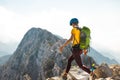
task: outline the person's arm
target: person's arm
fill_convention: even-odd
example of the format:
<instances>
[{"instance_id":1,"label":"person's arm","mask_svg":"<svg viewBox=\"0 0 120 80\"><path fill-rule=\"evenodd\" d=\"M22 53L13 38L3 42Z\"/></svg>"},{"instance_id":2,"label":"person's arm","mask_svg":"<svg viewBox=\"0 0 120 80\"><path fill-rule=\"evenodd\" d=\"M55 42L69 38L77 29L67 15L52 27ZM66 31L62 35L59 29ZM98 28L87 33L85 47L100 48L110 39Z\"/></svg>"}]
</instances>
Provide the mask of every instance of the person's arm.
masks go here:
<instances>
[{"instance_id":1,"label":"person's arm","mask_svg":"<svg viewBox=\"0 0 120 80\"><path fill-rule=\"evenodd\" d=\"M63 48L69 44L73 39L73 35L71 35L71 36L59 49L61 53L63 49Z\"/></svg>"}]
</instances>

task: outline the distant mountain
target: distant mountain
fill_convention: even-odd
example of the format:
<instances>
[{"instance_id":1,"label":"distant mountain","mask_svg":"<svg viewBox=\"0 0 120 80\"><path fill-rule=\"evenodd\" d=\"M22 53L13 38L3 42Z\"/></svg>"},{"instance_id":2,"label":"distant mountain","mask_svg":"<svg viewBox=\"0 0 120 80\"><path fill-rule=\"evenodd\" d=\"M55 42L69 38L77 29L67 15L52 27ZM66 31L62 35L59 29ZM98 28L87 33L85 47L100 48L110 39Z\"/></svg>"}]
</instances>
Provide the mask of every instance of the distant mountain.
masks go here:
<instances>
[{"instance_id":1,"label":"distant mountain","mask_svg":"<svg viewBox=\"0 0 120 80\"><path fill-rule=\"evenodd\" d=\"M90 52L87 54L92 57L93 57L94 60L99 64L103 63L112 64L119 64L115 59L111 59L108 57L106 57L94 49L92 48L90 48Z\"/></svg>"},{"instance_id":2,"label":"distant mountain","mask_svg":"<svg viewBox=\"0 0 120 80\"><path fill-rule=\"evenodd\" d=\"M100 46L96 48L97 51L106 57L110 58L111 59L115 59L120 65L120 58L118 57L120 57L119 53L111 50L105 47L102 47ZM95 47L95 46L94 45L94 47Z\"/></svg>"},{"instance_id":3,"label":"distant mountain","mask_svg":"<svg viewBox=\"0 0 120 80\"><path fill-rule=\"evenodd\" d=\"M14 52L17 47L18 43L16 42L6 43L0 42L0 57L11 54Z\"/></svg>"},{"instance_id":4,"label":"distant mountain","mask_svg":"<svg viewBox=\"0 0 120 80\"><path fill-rule=\"evenodd\" d=\"M0 65L2 65L7 62L11 55L7 55L0 57Z\"/></svg>"},{"instance_id":5,"label":"distant mountain","mask_svg":"<svg viewBox=\"0 0 120 80\"><path fill-rule=\"evenodd\" d=\"M116 60L120 65L120 57L119 59L120 55L118 52L117 52L110 50L104 50L103 52L104 54L102 55L107 54L105 56L110 58L111 59ZM101 53L102 53L102 52L101 51Z\"/></svg>"},{"instance_id":6,"label":"distant mountain","mask_svg":"<svg viewBox=\"0 0 120 80\"><path fill-rule=\"evenodd\" d=\"M9 53L4 51L0 51L0 57L4 56L9 54Z\"/></svg>"},{"instance_id":7,"label":"distant mountain","mask_svg":"<svg viewBox=\"0 0 120 80\"><path fill-rule=\"evenodd\" d=\"M69 45L64 49L62 54L61 55L58 49L66 40L64 39L62 39L56 36L50 32L49 32L46 30L39 28L32 28L25 34L22 40L18 46L15 52L14 53L6 63L1 67L0 68L0 80L24 80L24 79L26 75L31 77L32 79L33 80L44 80L49 77L60 75L61 72L65 69L67 62L67 60L71 53L71 45ZM93 56L89 59L94 61L93 58L94 58L96 62L101 63L107 60L107 62L111 62L113 61L108 58L103 56L98 52L92 48L89 54L91 56ZM88 60L87 57L86 60Z\"/></svg>"}]
</instances>

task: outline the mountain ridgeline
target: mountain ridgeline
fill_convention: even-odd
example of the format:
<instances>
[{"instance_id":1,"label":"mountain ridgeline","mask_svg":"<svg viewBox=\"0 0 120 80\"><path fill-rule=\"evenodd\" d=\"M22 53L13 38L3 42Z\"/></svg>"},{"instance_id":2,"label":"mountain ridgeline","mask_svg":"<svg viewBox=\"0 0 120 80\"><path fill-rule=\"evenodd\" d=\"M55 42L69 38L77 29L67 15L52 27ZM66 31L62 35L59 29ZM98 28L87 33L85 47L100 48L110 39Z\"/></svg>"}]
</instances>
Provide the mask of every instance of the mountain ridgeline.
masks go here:
<instances>
[{"instance_id":1,"label":"mountain ridgeline","mask_svg":"<svg viewBox=\"0 0 120 80\"><path fill-rule=\"evenodd\" d=\"M67 40L63 39L62 39L54 35L46 30L39 28L31 28L24 36L22 40L18 46L15 52L14 53L4 65L0 67L0 80L25 80L26 75L31 77L32 80L44 80L49 77L56 76L60 75L61 73L65 68L67 63L67 60L71 53L71 45L66 46L62 54L60 54L58 48ZM89 55L90 59L94 62L98 63L99 64L103 62L105 62L109 64L116 64L118 63L114 60L108 59L110 58L105 57L98 52L92 48L91 49ZM87 57L86 60L87 62Z\"/></svg>"},{"instance_id":2,"label":"mountain ridgeline","mask_svg":"<svg viewBox=\"0 0 120 80\"><path fill-rule=\"evenodd\" d=\"M7 55L0 57L0 65L2 65L7 62L11 55Z\"/></svg>"}]
</instances>

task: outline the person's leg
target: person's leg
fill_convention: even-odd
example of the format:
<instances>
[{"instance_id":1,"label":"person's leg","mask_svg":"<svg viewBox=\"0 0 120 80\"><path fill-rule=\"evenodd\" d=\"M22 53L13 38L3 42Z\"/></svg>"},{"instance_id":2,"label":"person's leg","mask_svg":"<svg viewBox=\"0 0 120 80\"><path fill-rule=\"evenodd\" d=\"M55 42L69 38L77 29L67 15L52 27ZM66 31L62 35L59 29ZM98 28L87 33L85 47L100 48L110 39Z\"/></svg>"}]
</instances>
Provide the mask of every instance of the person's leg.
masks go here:
<instances>
[{"instance_id":1,"label":"person's leg","mask_svg":"<svg viewBox=\"0 0 120 80\"><path fill-rule=\"evenodd\" d=\"M74 59L73 53L69 58L68 61L66 69L66 71L62 74L62 78L67 79L67 75L71 67L71 63Z\"/></svg>"},{"instance_id":2,"label":"person's leg","mask_svg":"<svg viewBox=\"0 0 120 80\"><path fill-rule=\"evenodd\" d=\"M74 58L73 54L69 57L68 62L66 70L66 73L68 73L71 67L71 64L74 59Z\"/></svg>"},{"instance_id":3,"label":"person's leg","mask_svg":"<svg viewBox=\"0 0 120 80\"><path fill-rule=\"evenodd\" d=\"M73 52L74 58L79 67L85 71L90 74L91 71L89 71L91 70L82 65L81 57L80 56L80 52L79 54L80 50L78 49L73 49Z\"/></svg>"}]
</instances>

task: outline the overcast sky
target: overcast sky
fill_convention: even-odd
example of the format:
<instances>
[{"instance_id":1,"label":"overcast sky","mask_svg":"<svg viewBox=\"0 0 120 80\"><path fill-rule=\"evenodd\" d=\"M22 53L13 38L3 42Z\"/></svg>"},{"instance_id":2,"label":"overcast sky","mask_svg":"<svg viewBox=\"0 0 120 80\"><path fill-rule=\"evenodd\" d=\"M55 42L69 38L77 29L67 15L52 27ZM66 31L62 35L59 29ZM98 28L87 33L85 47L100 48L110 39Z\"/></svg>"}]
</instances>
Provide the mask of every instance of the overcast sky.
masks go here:
<instances>
[{"instance_id":1,"label":"overcast sky","mask_svg":"<svg viewBox=\"0 0 120 80\"><path fill-rule=\"evenodd\" d=\"M70 36L70 32L72 28L69 24L70 19L75 17L78 18L80 23L78 24L81 26L86 26L90 27L91 31L92 40L91 41L91 45L95 47L99 47L98 46L105 48L104 47L112 50L116 52L120 52L120 0L0 0L0 41L5 42L13 42L15 41L20 42L26 32L32 27L39 27L47 30L53 33L61 36L68 39ZM116 54L114 55L118 55L120 54Z\"/></svg>"}]
</instances>

